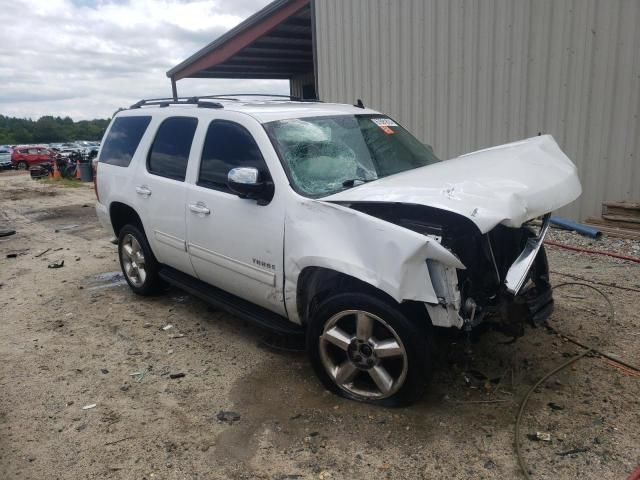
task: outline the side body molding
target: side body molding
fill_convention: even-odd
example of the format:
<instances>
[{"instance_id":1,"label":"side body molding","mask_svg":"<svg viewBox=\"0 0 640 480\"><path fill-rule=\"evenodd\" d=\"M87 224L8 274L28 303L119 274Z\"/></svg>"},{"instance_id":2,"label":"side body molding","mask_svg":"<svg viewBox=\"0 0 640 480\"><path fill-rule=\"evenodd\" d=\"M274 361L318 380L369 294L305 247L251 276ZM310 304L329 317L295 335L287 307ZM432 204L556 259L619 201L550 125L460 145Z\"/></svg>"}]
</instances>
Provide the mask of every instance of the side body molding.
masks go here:
<instances>
[{"instance_id":1,"label":"side body molding","mask_svg":"<svg viewBox=\"0 0 640 480\"><path fill-rule=\"evenodd\" d=\"M394 224L337 204L310 199L299 199L293 207L288 210L285 219L285 249L284 262L285 284L285 301L290 320L301 323L297 310L296 299L298 277L305 267L320 267L334 270L359 279L385 292L397 301L412 300L438 304L438 299L432 283L425 259L431 259L461 270L465 268L459 259L433 239Z\"/></svg>"}]
</instances>

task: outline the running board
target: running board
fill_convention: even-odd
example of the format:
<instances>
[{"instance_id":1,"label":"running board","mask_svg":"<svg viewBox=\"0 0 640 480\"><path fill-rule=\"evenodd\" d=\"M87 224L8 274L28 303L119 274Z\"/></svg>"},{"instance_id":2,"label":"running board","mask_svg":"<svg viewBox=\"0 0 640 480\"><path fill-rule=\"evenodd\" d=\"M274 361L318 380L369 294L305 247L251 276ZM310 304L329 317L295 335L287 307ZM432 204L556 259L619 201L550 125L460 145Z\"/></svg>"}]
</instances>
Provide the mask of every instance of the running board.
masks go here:
<instances>
[{"instance_id":1,"label":"running board","mask_svg":"<svg viewBox=\"0 0 640 480\"><path fill-rule=\"evenodd\" d=\"M275 313L206 283L171 267L165 266L160 269L159 275L164 281L193 295L218 308L271 332L283 335L304 335L304 329L298 325Z\"/></svg>"}]
</instances>

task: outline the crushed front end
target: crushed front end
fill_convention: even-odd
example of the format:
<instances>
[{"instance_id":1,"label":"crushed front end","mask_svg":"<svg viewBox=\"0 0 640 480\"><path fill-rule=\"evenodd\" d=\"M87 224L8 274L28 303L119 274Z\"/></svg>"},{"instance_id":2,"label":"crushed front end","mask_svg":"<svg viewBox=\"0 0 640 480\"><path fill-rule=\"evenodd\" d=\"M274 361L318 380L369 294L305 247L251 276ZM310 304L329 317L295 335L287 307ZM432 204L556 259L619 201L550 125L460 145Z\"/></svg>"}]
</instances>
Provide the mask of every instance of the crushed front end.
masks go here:
<instances>
[{"instance_id":1,"label":"crushed front end","mask_svg":"<svg viewBox=\"0 0 640 480\"><path fill-rule=\"evenodd\" d=\"M484 322L491 322L504 333L516 337L522 335L525 321L537 326L544 323L553 312L553 303L552 292L549 281L549 268L544 248L542 244L549 225L549 215L545 215L540 228L530 225L514 228L499 225L485 235L477 233L453 238L443 238L443 244L451 249L468 268L457 271L462 305L460 315L466 325L472 327Z\"/></svg>"},{"instance_id":2,"label":"crushed front end","mask_svg":"<svg viewBox=\"0 0 640 480\"><path fill-rule=\"evenodd\" d=\"M500 224L483 234L471 220L455 213L418 205L370 203L361 202L350 207L430 237L455 254L466 268L458 269L431 259L426 260L431 283L438 299L439 304L425 304L432 323L436 326L470 329L482 323L492 323L495 328L510 336L516 337L522 335L525 322L539 326L548 319L553 310L553 301L549 278L549 269L545 252L542 243L548 228L550 214L545 215L541 226L526 224L518 228L508 227Z\"/></svg>"}]
</instances>

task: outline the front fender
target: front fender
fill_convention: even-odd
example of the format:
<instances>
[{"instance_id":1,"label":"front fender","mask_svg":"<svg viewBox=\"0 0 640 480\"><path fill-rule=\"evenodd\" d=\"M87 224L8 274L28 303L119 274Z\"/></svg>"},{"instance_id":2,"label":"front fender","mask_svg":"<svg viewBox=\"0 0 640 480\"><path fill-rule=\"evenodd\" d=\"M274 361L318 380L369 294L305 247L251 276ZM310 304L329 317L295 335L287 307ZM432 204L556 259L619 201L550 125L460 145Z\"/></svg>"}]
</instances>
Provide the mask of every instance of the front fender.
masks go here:
<instances>
[{"instance_id":1,"label":"front fender","mask_svg":"<svg viewBox=\"0 0 640 480\"><path fill-rule=\"evenodd\" d=\"M351 276L382 290L397 301L412 300L430 303L439 303L425 259L432 259L458 269L466 268L457 257L433 239L405 228L340 205L311 199L301 199L293 208L289 209L285 218L285 302L291 319L297 322L296 296L298 277L305 267L318 267L327 268Z\"/></svg>"}]
</instances>

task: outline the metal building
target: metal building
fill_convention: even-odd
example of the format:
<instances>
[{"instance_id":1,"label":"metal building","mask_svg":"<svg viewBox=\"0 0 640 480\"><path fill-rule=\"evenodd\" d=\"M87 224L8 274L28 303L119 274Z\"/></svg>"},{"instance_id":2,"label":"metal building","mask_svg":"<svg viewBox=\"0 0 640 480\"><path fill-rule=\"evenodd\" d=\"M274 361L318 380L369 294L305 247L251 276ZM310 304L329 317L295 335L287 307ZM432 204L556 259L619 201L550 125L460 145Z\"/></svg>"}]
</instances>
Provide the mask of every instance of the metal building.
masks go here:
<instances>
[{"instance_id":1,"label":"metal building","mask_svg":"<svg viewBox=\"0 0 640 480\"><path fill-rule=\"evenodd\" d=\"M202 62L188 76L179 74L195 64L193 57L168 73L173 79L196 75L213 77L243 72L242 78L290 78L293 94L309 96L316 92L322 101L353 103L359 97L366 105L388 113L436 151L441 158L544 133L551 133L578 166L584 189L581 199L563 210L562 214L580 219L599 214L603 200L640 200L640 0L277 0L226 35L235 38L254 22L262 23L286 9L272 28L261 30L267 39L255 36L254 43L274 43L267 32L274 32L288 48L298 45L298 53L265 51L275 57L264 57L248 43L252 55L243 55L221 70ZM218 39L202 51L215 52L222 49ZM278 77L267 67L271 62L278 67ZM253 66L250 59L257 56L261 60ZM287 19L297 19L292 26Z\"/></svg>"}]
</instances>

